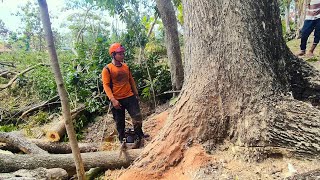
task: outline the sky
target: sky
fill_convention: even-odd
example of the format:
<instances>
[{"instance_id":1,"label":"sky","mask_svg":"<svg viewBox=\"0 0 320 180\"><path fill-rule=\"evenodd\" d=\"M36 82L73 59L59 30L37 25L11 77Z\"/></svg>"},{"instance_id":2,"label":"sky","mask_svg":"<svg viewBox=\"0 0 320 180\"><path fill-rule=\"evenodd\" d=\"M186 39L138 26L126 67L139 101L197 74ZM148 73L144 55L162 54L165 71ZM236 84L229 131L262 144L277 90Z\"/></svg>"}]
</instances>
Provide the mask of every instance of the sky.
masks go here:
<instances>
[{"instance_id":1,"label":"sky","mask_svg":"<svg viewBox=\"0 0 320 180\"><path fill-rule=\"evenodd\" d=\"M15 30L18 28L19 28L20 21L19 17L17 17L13 15L10 14L15 13L18 11L18 7L23 5L27 3L29 1L33 2L37 2L37 0L1 0L0 3L0 20L1 18L4 22L6 27L10 30ZM49 12L51 12L55 15L57 16L57 14L53 12L59 12L59 8L60 10L62 8L64 4L64 0L47 0L47 1ZM58 21L57 21L52 23L54 24L51 26L58 26L58 22L59 20L63 19L64 18L60 16L60 18L58 15Z\"/></svg>"},{"instance_id":2,"label":"sky","mask_svg":"<svg viewBox=\"0 0 320 180\"><path fill-rule=\"evenodd\" d=\"M20 24L20 17L15 16L10 14L15 13L18 11L18 7L21 6L25 5L28 1L35 2L37 3L37 0L0 0L0 20L1 18L4 22L6 28L12 31L16 31L19 28ZM75 11L69 10L62 13L61 14L61 9L65 6L65 1L69 1L67 0L47 0L48 7L50 14L56 17L55 19L51 18L52 27L59 30L59 32L67 33L69 30L65 28L60 27L61 23L65 20L69 14ZM119 20L109 16L108 16L104 18L106 18L110 20L109 22L114 23L112 24L117 24L117 27L121 29L125 29L125 26L123 22L119 22Z\"/></svg>"}]
</instances>

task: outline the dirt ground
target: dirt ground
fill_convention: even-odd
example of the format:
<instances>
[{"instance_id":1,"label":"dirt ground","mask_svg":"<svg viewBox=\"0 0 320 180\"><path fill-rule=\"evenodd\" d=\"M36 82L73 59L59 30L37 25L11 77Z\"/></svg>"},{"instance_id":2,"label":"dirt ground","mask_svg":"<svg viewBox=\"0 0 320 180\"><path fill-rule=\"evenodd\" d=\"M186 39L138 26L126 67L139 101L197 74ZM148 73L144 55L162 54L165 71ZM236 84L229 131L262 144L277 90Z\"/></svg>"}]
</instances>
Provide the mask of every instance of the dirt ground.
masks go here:
<instances>
[{"instance_id":1,"label":"dirt ground","mask_svg":"<svg viewBox=\"0 0 320 180\"><path fill-rule=\"evenodd\" d=\"M274 179L320 179L320 160L315 160L297 159L285 157L279 157L269 158L261 162L249 162L241 159L235 156L234 149L233 147L223 147L212 154L207 154L201 145L193 144L184 154L184 156L180 163L173 167L168 168L162 173L155 173L155 171L151 171L149 172L142 168L131 167L131 168L112 171L106 171L104 179L107 180L119 179L124 180L153 180L160 179L169 180L173 179L180 180L193 180L230 179L248 179L252 180L263 179L269 180ZM165 108L150 116L144 121L144 131L150 135L150 139L147 141L147 145L153 137L154 138L163 126L171 110ZM317 175L311 177L299 178L294 178L294 175L303 174L311 171L316 169ZM316 69L320 70L320 61L310 62Z\"/></svg>"},{"instance_id":2,"label":"dirt ground","mask_svg":"<svg viewBox=\"0 0 320 180\"><path fill-rule=\"evenodd\" d=\"M158 171L148 171L145 169L132 167L127 169L111 170L106 171L104 177L105 180L112 180L116 179L127 180L150 180L154 179L175 180L199 180L224 179L228 180L235 179L248 179L253 180L264 179L268 180L275 179L320 179L320 174L307 178L291 178L295 175L317 170L320 172L320 160L314 160L298 159L283 157L279 157L269 158L261 162L249 162L239 158L234 155L234 148L230 146L228 147L224 146L217 150L213 153L208 155L201 145L194 144L186 150L182 159L177 165L166 169L163 173L154 173ZM145 144L146 147L162 128L171 110L168 104L159 107L155 112L151 112L147 105L142 105L142 112L146 112L144 114L145 119L143 123L144 132L150 135ZM94 142L101 139L102 135L102 131L104 131L106 135L111 133L114 127L114 123L111 114L98 118L95 122L89 125L84 135L84 142ZM320 49L315 54L315 59L319 60L308 62L320 71ZM290 48L296 54L297 39ZM119 148L116 140L110 149L107 148L103 150L115 149ZM303 59L308 60L308 57L302 57ZM156 162L150 162L155 164L156 168ZM130 122L130 118L126 119ZM127 123L127 127L131 125Z\"/></svg>"},{"instance_id":3,"label":"dirt ground","mask_svg":"<svg viewBox=\"0 0 320 180\"><path fill-rule=\"evenodd\" d=\"M250 179L254 180L261 179L285 179L294 175L303 173L320 168L320 160L315 160L311 161L307 160L301 160L283 157L275 158L270 158L262 162L248 162L240 159L234 156L234 149L231 147L223 147L213 154L209 154L199 145L193 145L185 152L183 160L176 166L168 169L163 173L148 172L141 168L135 168L115 170L109 170L105 172L104 180L111 180L117 179L126 180L151 180L162 179L169 180L173 179L180 180L199 179L203 180L220 179ZM147 142L147 144L156 136L158 131L162 128L170 112L170 108L158 114L154 114L144 121L144 131L149 134L151 138ZM320 176L316 178L308 178L311 179L320 179Z\"/></svg>"}]
</instances>

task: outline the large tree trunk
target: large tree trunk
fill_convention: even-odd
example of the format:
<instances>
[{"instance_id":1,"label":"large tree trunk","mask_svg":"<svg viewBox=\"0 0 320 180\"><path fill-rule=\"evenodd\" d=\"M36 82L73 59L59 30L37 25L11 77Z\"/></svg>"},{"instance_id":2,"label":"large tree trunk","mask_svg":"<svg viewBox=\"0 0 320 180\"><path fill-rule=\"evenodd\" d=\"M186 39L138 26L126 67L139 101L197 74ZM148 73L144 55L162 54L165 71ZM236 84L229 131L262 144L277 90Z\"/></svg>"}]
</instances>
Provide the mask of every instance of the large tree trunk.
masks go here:
<instances>
[{"instance_id":1,"label":"large tree trunk","mask_svg":"<svg viewBox=\"0 0 320 180\"><path fill-rule=\"evenodd\" d=\"M35 169L39 167L49 168L60 168L64 169L69 172L75 172L75 166L73 158L71 154L44 154L22 155L17 155L0 154L0 172L11 172L16 171L20 169ZM107 169L114 169L124 167L128 167L132 161L136 159L141 151L139 148L135 150L128 150L123 156L119 157L119 151L98 152L90 153L84 153L80 155L82 155L85 169L96 168L94 167L99 167Z\"/></svg>"},{"instance_id":2,"label":"large tree trunk","mask_svg":"<svg viewBox=\"0 0 320 180\"><path fill-rule=\"evenodd\" d=\"M183 68L180 48L179 41L177 25L177 20L176 18L174 9L171 0L156 0L158 10L159 10L162 21L164 25L165 30L166 44L167 52L170 63L171 78L173 91L174 90L180 90L182 87L184 79L184 72Z\"/></svg>"},{"instance_id":3,"label":"large tree trunk","mask_svg":"<svg viewBox=\"0 0 320 180\"><path fill-rule=\"evenodd\" d=\"M57 87L61 101L62 110L63 118L64 116L66 130L68 135L76 167L78 179L83 180L85 179L85 173L81 157L79 148L77 143L75 131L73 125L70 109L67 91L64 86L63 80L58 61L57 54L55 49L53 36L46 0L38 0L40 8L41 18L44 29L45 34L49 52L51 63L52 68L55 76L55 80L57 85Z\"/></svg>"},{"instance_id":4,"label":"large tree trunk","mask_svg":"<svg viewBox=\"0 0 320 180\"><path fill-rule=\"evenodd\" d=\"M245 155L247 149L257 149L257 156L268 154L275 154L299 156L319 157L320 151L320 118L320 111L311 105L299 100L310 100L319 103L320 95L320 74L300 59L294 57L287 47L282 37L278 0L240 0L226 1L222 0L214 1L201 0L193 1L184 0L185 50L185 82L177 104L171 113L162 131L145 149L141 160L136 163L135 168L142 166L144 170L152 172L156 171L160 173L183 161L184 153L192 144L201 144L209 151L213 151L220 143L227 142L242 148ZM157 170L153 169L155 165Z\"/></svg>"}]
</instances>

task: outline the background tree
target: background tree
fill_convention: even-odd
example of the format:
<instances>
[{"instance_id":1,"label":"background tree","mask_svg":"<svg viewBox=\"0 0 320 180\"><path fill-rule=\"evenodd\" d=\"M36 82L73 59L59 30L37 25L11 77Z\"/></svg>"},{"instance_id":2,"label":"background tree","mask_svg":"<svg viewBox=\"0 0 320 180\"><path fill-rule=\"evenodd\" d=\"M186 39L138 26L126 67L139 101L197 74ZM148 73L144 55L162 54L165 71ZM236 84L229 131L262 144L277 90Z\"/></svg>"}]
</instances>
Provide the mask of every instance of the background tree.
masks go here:
<instances>
[{"instance_id":1,"label":"background tree","mask_svg":"<svg viewBox=\"0 0 320 180\"><path fill-rule=\"evenodd\" d=\"M167 169L183 161L184 153L189 145L200 144L208 151L214 152L215 148L224 143L242 148L241 154L262 158L266 155L275 154L299 156L312 158L319 157L320 127L320 110L306 102L311 101L319 105L320 93L320 74L302 60L295 57L288 49L282 36L279 8L278 0L258 0L208 1L204 0L194 1L184 0L185 50L185 82L177 104L169 116L164 127L157 137L146 147L141 159L136 163L131 172L140 167L149 172L162 174ZM254 155L248 149L253 149L258 153ZM264 151L264 147L268 147L268 152Z\"/></svg>"},{"instance_id":2,"label":"background tree","mask_svg":"<svg viewBox=\"0 0 320 180\"><path fill-rule=\"evenodd\" d=\"M51 25L46 0L38 0L39 5L40 7L41 17L43 25L46 35L46 39L48 46L49 53L51 61L51 65L54 73L56 83L61 101L62 111L63 116L67 133L69 138L70 144L72 151L73 157L75 161L78 179L83 180L85 179L85 173L79 148L77 143L76 136L71 116L69 103L68 96L66 89L65 89L63 80L59 65L57 56L54 44L53 35L51 28Z\"/></svg>"},{"instance_id":3,"label":"background tree","mask_svg":"<svg viewBox=\"0 0 320 180\"><path fill-rule=\"evenodd\" d=\"M7 36L9 32L9 31L5 25L5 24L1 18L0 21L0 37L4 40Z\"/></svg>"},{"instance_id":4,"label":"background tree","mask_svg":"<svg viewBox=\"0 0 320 180\"><path fill-rule=\"evenodd\" d=\"M285 9L285 20L286 32L288 35L291 31L290 24L290 10L291 0L283 0L283 5Z\"/></svg>"},{"instance_id":5,"label":"background tree","mask_svg":"<svg viewBox=\"0 0 320 180\"><path fill-rule=\"evenodd\" d=\"M156 0L158 10L159 10L163 24L164 24L165 31L166 41L167 52L170 64L171 76L172 86L173 90L179 90L181 89L183 84L184 74L181 55L177 25L177 21L173 5L171 1L172 0Z\"/></svg>"},{"instance_id":6,"label":"background tree","mask_svg":"<svg viewBox=\"0 0 320 180\"><path fill-rule=\"evenodd\" d=\"M8 35L10 32L7 28L1 18L0 20L0 41L1 39L0 44L0 46L1 46L2 46L3 49L5 49L6 45L5 39L6 40L8 36ZM1 50L1 47L0 48L0 52Z\"/></svg>"},{"instance_id":7,"label":"background tree","mask_svg":"<svg viewBox=\"0 0 320 180\"><path fill-rule=\"evenodd\" d=\"M43 46L43 41L44 37L43 28L41 27L40 18L40 13L36 3L33 3L29 1L24 5L22 7L21 5L19 10L15 14L15 15L20 17L22 26L21 29L23 30L22 33L24 36L25 45L25 49L29 52L30 48L34 50L42 50L44 45Z\"/></svg>"}]
</instances>

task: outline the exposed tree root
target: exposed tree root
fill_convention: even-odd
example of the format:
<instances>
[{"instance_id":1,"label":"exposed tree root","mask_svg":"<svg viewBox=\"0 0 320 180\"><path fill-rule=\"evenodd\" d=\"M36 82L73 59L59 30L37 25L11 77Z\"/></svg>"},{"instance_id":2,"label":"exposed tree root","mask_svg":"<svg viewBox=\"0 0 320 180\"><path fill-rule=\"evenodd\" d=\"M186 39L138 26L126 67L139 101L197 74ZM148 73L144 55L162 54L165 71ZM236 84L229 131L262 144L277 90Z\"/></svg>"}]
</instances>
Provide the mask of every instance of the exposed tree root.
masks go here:
<instances>
[{"instance_id":1,"label":"exposed tree root","mask_svg":"<svg viewBox=\"0 0 320 180\"><path fill-rule=\"evenodd\" d=\"M293 56L289 56L287 63L287 69L290 76L291 89L293 93L294 98L301 100L305 100L309 101L313 104L316 105L320 105L320 72L303 60Z\"/></svg>"}]
</instances>

